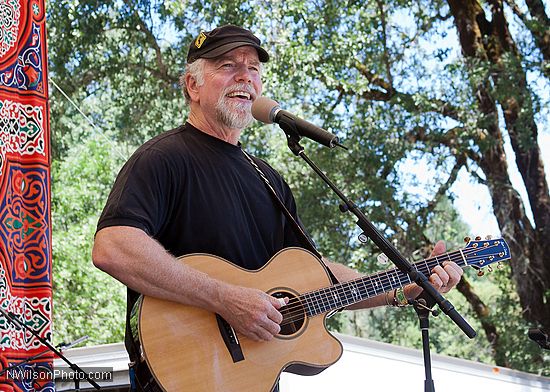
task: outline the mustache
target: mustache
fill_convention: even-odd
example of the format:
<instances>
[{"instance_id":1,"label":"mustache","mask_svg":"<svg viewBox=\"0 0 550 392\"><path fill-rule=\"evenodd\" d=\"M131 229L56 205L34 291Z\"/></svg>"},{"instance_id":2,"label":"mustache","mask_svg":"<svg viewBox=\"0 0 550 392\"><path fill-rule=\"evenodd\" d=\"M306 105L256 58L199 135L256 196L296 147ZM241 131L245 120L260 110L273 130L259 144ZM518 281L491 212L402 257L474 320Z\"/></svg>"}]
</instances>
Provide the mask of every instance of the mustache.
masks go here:
<instances>
[{"instance_id":1,"label":"mustache","mask_svg":"<svg viewBox=\"0 0 550 392\"><path fill-rule=\"evenodd\" d=\"M227 87L222 91L221 96L224 97L228 94L234 92L239 91L243 91L248 93L251 95L251 99L252 101L256 99L257 95L257 93L252 85L244 83L237 83L235 84Z\"/></svg>"}]
</instances>

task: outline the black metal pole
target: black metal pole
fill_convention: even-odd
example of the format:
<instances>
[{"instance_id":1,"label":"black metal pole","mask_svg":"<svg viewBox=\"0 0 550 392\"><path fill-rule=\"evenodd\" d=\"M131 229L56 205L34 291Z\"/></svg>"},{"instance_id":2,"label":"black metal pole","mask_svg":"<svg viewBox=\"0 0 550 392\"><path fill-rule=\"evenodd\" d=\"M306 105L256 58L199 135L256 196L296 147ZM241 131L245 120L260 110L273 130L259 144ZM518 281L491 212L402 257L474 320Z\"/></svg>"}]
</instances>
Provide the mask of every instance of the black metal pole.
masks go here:
<instances>
[{"instance_id":1,"label":"black metal pole","mask_svg":"<svg viewBox=\"0 0 550 392\"><path fill-rule=\"evenodd\" d=\"M376 228L359 209L355 203L351 202L305 153L303 148L299 143L301 137L295 128L295 124L290 121L289 122L281 121L279 125L286 134L289 148L296 155L302 158L310 167L329 187L343 201L346 210L354 214L357 218L357 225L363 230L363 234L372 240L378 247L400 270L408 275L411 281L419 285L429 296L433 298L443 312L450 317L461 330L470 338L476 337L476 332L456 310L453 305L440 294L429 282L427 277L419 271L413 268L411 264L400 253Z\"/></svg>"},{"instance_id":2,"label":"black metal pole","mask_svg":"<svg viewBox=\"0 0 550 392\"><path fill-rule=\"evenodd\" d=\"M424 388L425 392L435 392L434 382L432 376L431 356L430 351L429 330L430 322L429 317L431 312L435 316L439 313L435 310L431 310L435 302L430 298L425 298L427 297L423 292L419 297L414 300L410 301L414 308L419 318L419 326L421 331L422 339L423 357L425 373L425 377Z\"/></svg>"},{"instance_id":3,"label":"black metal pole","mask_svg":"<svg viewBox=\"0 0 550 392\"><path fill-rule=\"evenodd\" d=\"M28 331L44 345L47 347L66 363L78 375L83 374L85 379L96 389L100 391L101 387L97 383L90 378L88 374L83 371L79 366L71 362L57 349L46 340L40 336L31 328L20 321L17 317L13 316L0 307L0 313L8 320L13 324L23 329Z\"/></svg>"}]
</instances>

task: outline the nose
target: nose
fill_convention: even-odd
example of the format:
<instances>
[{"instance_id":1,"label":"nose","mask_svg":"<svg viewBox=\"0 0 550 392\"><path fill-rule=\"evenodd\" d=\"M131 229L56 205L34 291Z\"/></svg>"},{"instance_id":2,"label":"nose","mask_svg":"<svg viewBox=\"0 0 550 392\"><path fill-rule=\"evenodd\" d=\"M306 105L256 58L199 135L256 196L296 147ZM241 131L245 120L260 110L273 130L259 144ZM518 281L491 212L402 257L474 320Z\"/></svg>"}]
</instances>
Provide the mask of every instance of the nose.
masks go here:
<instances>
[{"instance_id":1,"label":"nose","mask_svg":"<svg viewBox=\"0 0 550 392\"><path fill-rule=\"evenodd\" d=\"M235 75L235 79L237 82L252 83L253 78L252 77L252 72L248 67L246 64L239 64L236 71Z\"/></svg>"}]
</instances>

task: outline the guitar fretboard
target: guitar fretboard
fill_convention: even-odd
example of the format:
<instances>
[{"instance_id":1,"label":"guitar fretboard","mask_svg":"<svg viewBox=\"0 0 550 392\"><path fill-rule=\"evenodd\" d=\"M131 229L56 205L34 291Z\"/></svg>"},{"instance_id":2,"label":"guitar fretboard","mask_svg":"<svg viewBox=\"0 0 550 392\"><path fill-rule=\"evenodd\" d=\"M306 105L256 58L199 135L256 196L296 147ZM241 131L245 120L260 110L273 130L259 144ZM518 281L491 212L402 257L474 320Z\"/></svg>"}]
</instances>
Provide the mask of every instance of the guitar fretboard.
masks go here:
<instances>
[{"instance_id":1,"label":"guitar fretboard","mask_svg":"<svg viewBox=\"0 0 550 392\"><path fill-rule=\"evenodd\" d=\"M375 296L411 283L409 275L397 269L392 269L331 286L302 294L299 299L309 317L346 307ZM476 264L482 265L492 263L496 257L502 259L502 253L498 250L500 243L496 241L491 244L487 243L482 256L478 254L479 249L463 249L446 253L414 263L413 268L427 276L429 276L434 267L442 264L446 261L451 261L464 268L469 265ZM491 248L495 248L495 254L491 254Z\"/></svg>"}]
</instances>

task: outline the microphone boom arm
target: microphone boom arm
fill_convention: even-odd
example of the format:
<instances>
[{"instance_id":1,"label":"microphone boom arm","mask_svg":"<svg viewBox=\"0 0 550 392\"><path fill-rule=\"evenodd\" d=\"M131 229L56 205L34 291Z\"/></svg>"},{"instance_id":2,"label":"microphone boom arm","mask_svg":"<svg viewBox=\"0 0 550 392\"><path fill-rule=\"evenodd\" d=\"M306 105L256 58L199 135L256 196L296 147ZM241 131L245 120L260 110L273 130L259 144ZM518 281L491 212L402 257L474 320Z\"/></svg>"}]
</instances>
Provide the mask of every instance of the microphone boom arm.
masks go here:
<instances>
[{"instance_id":1,"label":"microphone boom arm","mask_svg":"<svg viewBox=\"0 0 550 392\"><path fill-rule=\"evenodd\" d=\"M284 122L280 124L287 136L288 145L291 151L297 156L301 157L311 168L329 187L343 202L345 206L344 211L349 211L357 217L357 225L363 230L363 234L372 240L378 247L400 270L408 275L411 281L423 288L426 296L432 298L434 302L438 304L439 308L470 338L474 338L478 334L458 312L451 303L442 296L429 282L427 277L421 272L415 269L405 258L383 235L367 218L361 211L356 204L350 201L337 187L304 152L304 148L299 144L300 136L294 128L289 124Z\"/></svg>"}]
</instances>

